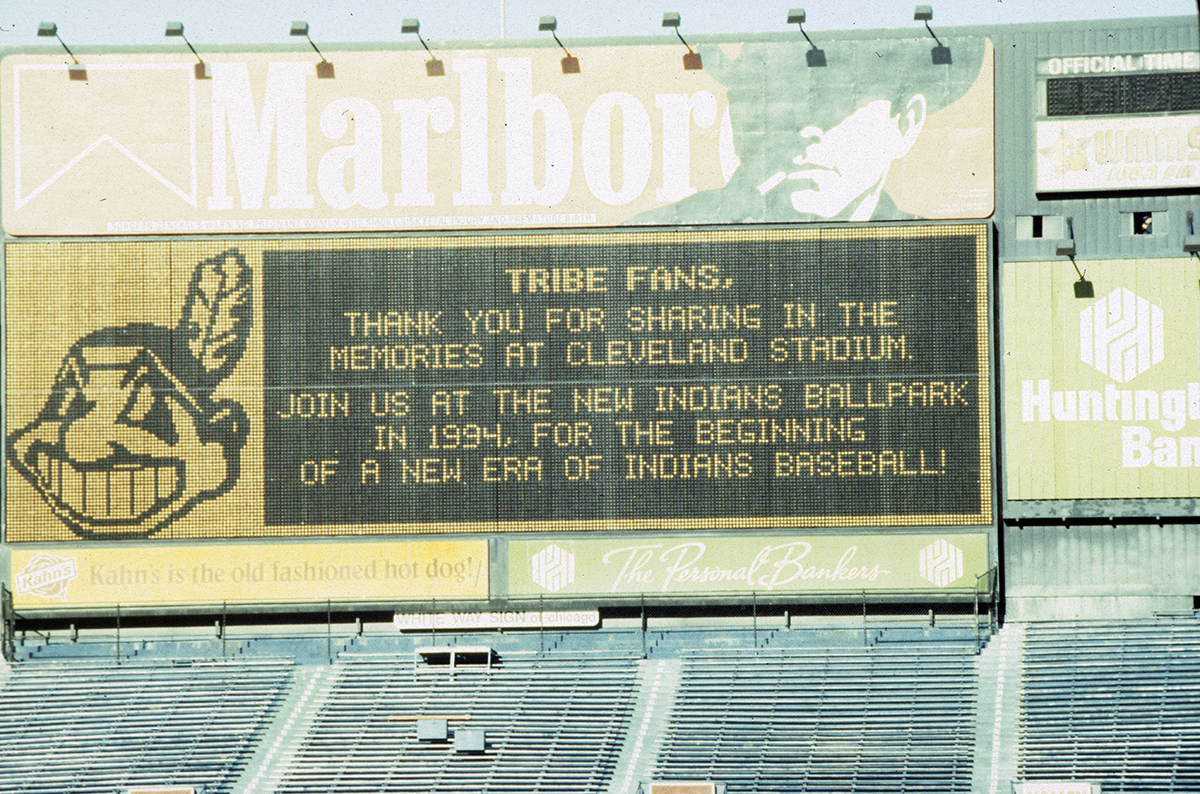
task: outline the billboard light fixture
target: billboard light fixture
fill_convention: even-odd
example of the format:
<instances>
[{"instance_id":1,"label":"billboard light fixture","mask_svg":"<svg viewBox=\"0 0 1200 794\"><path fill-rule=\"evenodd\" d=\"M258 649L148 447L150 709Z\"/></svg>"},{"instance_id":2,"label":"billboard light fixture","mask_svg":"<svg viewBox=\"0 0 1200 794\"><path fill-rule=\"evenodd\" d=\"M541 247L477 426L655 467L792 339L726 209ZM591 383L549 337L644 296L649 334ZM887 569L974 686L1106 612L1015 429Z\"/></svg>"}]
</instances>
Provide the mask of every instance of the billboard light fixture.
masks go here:
<instances>
[{"instance_id":1,"label":"billboard light fixture","mask_svg":"<svg viewBox=\"0 0 1200 794\"><path fill-rule=\"evenodd\" d=\"M1189 210L1186 214L1187 231L1183 243L1183 250L1187 253L1198 256L1200 256L1200 235L1196 235L1194 216L1193 211Z\"/></svg>"},{"instance_id":2,"label":"billboard light fixture","mask_svg":"<svg viewBox=\"0 0 1200 794\"><path fill-rule=\"evenodd\" d=\"M667 12L663 14L662 23L662 27L674 29L678 38L685 46L689 52L683 56L684 70L703 70L701 55L697 52L693 51L682 36L679 30L681 19L679 12Z\"/></svg>"},{"instance_id":3,"label":"billboard light fixture","mask_svg":"<svg viewBox=\"0 0 1200 794\"><path fill-rule=\"evenodd\" d=\"M931 57L933 65L948 65L952 63L951 51L949 47L943 45L933 32L929 24L933 17L932 5L917 5L914 12L914 21L924 21L926 28L937 44L931 51Z\"/></svg>"},{"instance_id":4,"label":"billboard light fixture","mask_svg":"<svg viewBox=\"0 0 1200 794\"><path fill-rule=\"evenodd\" d=\"M579 59L571 55L565 46L558 37L556 32L557 28L557 21L555 16L549 15L540 17L538 27L538 31L549 31L558 45L565 52L565 57L561 59L561 70L563 74L579 74L580 70Z\"/></svg>"},{"instance_id":5,"label":"billboard light fixture","mask_svg":"<svg viewBox=\"0 0 1200 794\"><path fill-rule=\"evenodd\" d=\"M1056 255L1070 257L1073 261L1076 254L1076 247L1073 232L1073 219L1067 216L1064 220L1064 225L1066 233L1066 237L1060 239L1056 247Z\"/></svg>"},{"instance_id":6,"label":"billboard light fixture","mask_svg":"<svg viewBox=\"0 0 1200 794\"><path fill-rule=\"evenodd\" d=\"M1078 299L1093 299L1095 294L1093 283L1085 278L1075 261L1076 245L1073 233L1073 220L1070 216L1064 219L1067 236L1059 241L1056 247L1056 255L1069 257L1079 277L1073 284L1074 297Z\"/></svg>"},{"instance_id":7,"label":"billboard light fixture","mask_svg":"<svg viewBox=\"0 0 1200 794\"><path fill-rule=\"evenodd\" d=\"M309 34L309 27L308 22L301 20L291 22L289 36L302 36L306 38L313 49L321 59L316 68L318 79L333 79L335 75L334 72L334 65L324 57L311 38Z\"/></svg>"},{"instance_id":8,"label":"billboard light fixture","mask_svg":"<svg viewBox=\"0 0 1200 794\"><path fill-rule=\"evenodd\" d=\"M420 34L420 27L419 18L413 18L406 18L402 21L401 32L405 34L415 34L420 42L429 54L430 58L425 64L426 75L429 77L445 76L444 62L434 56L428 45Z\"/></svg>"},{"instance_id":9,"label":"billboard light fixture","mask_svg":"<svg viewBox=\"0 0 1200 794\"><path fill-rule=\"evenodd\" d=\"M182 38L198 61L194 68L194 76L196 80L211 79L211 70L199 55L184 33L184 26L182 22L168 22L166 26L165 33L165 37L178 37Z\"/></svg>"},{"instance_id":10,"label":"billboard light fixture","mask_svg":"<svg viewBox=\"0 0 1200 794\"><path fill-rule=\"evenodd\" d=\"M71 58L73 63L68 66L68 76L70 81L88 81L86 67L80 63L58 34L56 22L41 22L38 28L37 35L40 37L55 37L63 48Z\"/></svg>"},{"instance_id":11,"label":"billboard light fixture","mask_svg":"<svg viewBox=\"0 0 1200 794\"><path fill-rule=\"evenodd\" d=\"M803 24L806 20L806 13L804 8L791 8L788 13L787 20L788 24L795 24L799 25L800 31L804 36L812 48L806 54L806 58L808 67L825 67L827 64L824 50L817 48L815 44L803 29Z\"/></svg>"}]
</instances>

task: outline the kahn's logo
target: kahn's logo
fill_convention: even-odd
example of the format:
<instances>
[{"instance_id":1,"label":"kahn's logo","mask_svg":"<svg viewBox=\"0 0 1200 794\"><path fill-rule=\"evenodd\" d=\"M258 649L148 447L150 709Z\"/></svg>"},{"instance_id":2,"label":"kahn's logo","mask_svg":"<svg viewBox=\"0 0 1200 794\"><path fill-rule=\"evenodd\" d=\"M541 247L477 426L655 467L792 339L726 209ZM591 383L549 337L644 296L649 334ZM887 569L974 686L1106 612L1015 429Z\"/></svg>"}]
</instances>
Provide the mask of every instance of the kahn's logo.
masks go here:
<instances>
[{"instance_id":1,"label":"kahn's logo","mask_svg":"<svg viewBox=\"0 0 1200 794\"><path fill-rule=\"evenodd\" d=\"M551 592L556 592L566 586L575 582L575 558L573 554L551 543L532 558L532 577L535 583Z\"/></svg>"},{"instance_id":2,"label":"kahn's logo","mask_svg":"<svg viewBox=\"0 0 1200 794\"><path fill-rule=\"evenodd\" d=\"M1119 382L1124 383L1145 372L1164 358L1164 331L1163 312L1158 306L1124 288L1119 288L1080 311L1080 353L1082 361Z\"/></svg>"},{"instance_id":3,"label":"kahn's logo","mask_svg":"<svg viewBox=\"0 0 1200 794\"><path fill-rule=\"evenodd\" d=\"M14 584L16 594L20 596L31 595L47 598L56 598L65 601L69 583L79 575L75 558L66 558L46 553L38 553L16 574Z\"/></svg>"},{"instance_id":4,"label":"kahn's logo","mask_svg":"<svg viewBox=\"0 0 1200 794\"><path fill-rule=\"evenodd\" d=\"M236 369L249 339L252 316L252 276L243 256L233 249L196 265L180 317L174 329L142 322L96 330L77 340L66 353L45 404L32 422L12 433L7 440L8 459L58 517L78 535L89 538L147 537L190 511L195 505L228 492L239 479L241 454L250 424L241 403L215 397L216 388Z\"/></svg>"}]
</instances>

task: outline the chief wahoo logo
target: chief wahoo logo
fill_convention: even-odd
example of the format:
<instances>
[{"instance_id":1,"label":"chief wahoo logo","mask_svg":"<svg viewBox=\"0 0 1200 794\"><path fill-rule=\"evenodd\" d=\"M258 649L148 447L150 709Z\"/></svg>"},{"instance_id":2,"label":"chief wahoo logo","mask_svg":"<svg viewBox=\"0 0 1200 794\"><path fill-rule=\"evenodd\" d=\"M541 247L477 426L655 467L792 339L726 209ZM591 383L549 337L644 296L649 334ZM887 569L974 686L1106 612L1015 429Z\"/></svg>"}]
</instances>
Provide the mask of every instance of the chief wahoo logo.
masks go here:
<instances>
[{"instance_id":1,"label":"chief wahoo logo","mask_svg":"<svg viewBox=\"0 0 1200 794\"><path fill-rule=\"evenodd\" d=\"M144 322L100 329L83 336L68 349L43 407L34 420L7 439L9 460L61 520L81 537L102 539L147 537L189 512L199 503L225 495L239 479L241 454L250 426L245 408L235 400L214 398L214 391L236 368L246 348L252 323L252 277L242 254L234 248L196 265L179 320L173 329Z\"/></svg>"}]
</instances>

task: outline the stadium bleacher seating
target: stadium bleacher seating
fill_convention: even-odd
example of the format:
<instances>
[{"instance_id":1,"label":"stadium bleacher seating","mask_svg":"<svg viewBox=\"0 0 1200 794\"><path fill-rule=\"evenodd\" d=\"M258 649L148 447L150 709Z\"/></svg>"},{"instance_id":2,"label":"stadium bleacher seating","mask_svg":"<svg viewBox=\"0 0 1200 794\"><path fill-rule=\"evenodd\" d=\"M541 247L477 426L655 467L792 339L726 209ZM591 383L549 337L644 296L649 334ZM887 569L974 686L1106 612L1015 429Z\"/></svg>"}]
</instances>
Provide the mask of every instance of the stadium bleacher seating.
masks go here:
<instances>
[{"instance_id":1,"label":"stadium bleacher seating","mask_svg":"<svg viewBox=\"0 0 1200 794\"><path fill-rule=\"evenodd\" d=\"M724 781L730 794L807 791L969 792L974 740L974 653L961 647L895 648L876 647L868 650L847 648L728 657L700 654L684 660L681 684L656 778Z\"/></svg>"},{"instance_id":2,"label":"stadium bleacher seating","mask_svg":"<svg viewBox=\"0 0 1200 794\"><path fill-rule=\"evenodd\" d=\"M15 665L0 692L0 792L109 793L134 785L206 786L208 794L232 792L226 785L236 777L269 722L294 665L290 660L253 659L234 662L185 659L143 662L85 659L79 661L34 662Z\"/></svg>"},{"instance_id":3,"label":"stadium bleacher seating","mask_svg":"<svg viewBox=\"0 0 1200 794\"><path fill-rule=\"evenodd\" d=\"M621 743L625 740L638 669L634 658L588 659L507 655L501 665L447 668L416 666L411 654L346 654L341 657L338 684L285 778L279 783L278 792L462 792L467 791L560 792L574 794L603 791ZM481 754L458 753L451 742L418 742L415 719L450 716L451 731L484 730L487 744Z\"/></svg>"},{"instance_id":4,"label":"stadium bleacher seating","mask_svg":"<svg viewBox=\"0 0 1200 794\"><path fill-rule=\"evenodd\" d=\"M1200 791L1200 621L1190 618L1103 622L1059 622L1030 625L1026 635L1019 765L1022 777L1032 780L1080 780L1100 783L1105 794Z\"/></svg>"},{"instance_id":5,"label":"stadium bleacher seating","mask_svg":"<svg viewBox=\"0 0 1200 794\"><path fill-rule=\"evenodd\" d=\"M132 785L204 785L206 794L357 792L632 794L646 780L711 780L730 794L789 792L971 792L980 779L980 665L973 627L909 625L877 627L723 628L438 634L377 633L333 639L315 635L222 640L166 637L127 643L118 662L112 643L29 641L0 678L0 791L110 794ZM1017 779L1099 781L1106 793L1200 792L1200 620L1187 619L1029 624L1022 634L1018 728L997 751L1017 755ZM419 719L446 719L445 738L418 738ZM426 646L472 650L452 669ZM481 730L483 751L465 752L454 739Z\"/></svg>"}]
</instances>

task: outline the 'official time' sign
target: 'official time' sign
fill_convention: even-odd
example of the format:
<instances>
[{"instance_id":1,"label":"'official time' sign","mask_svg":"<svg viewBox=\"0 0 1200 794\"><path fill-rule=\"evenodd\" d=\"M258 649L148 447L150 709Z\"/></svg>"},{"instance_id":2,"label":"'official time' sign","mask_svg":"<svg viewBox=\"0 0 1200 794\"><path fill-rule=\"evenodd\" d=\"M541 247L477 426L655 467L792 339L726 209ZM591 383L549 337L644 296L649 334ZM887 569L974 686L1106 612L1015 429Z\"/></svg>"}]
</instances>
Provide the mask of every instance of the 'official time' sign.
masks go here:
<instances>
[{"instance_id":1,"label":"'official time' sign","mask_svg":"<svg viewBox=\"0 0 1200 794\"><path fill-rule=\"evenodd\" d=\"M367 524L411 532L622 528L981 524L991 520L986 226L979 225L681 233L590 234L348 241L345 248L301 245L263 252L263 511L266 526L323 525L345 533Z\"/></svg>"}]
</instances>

